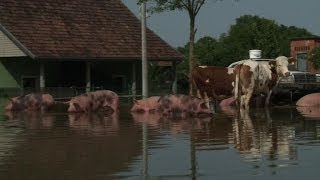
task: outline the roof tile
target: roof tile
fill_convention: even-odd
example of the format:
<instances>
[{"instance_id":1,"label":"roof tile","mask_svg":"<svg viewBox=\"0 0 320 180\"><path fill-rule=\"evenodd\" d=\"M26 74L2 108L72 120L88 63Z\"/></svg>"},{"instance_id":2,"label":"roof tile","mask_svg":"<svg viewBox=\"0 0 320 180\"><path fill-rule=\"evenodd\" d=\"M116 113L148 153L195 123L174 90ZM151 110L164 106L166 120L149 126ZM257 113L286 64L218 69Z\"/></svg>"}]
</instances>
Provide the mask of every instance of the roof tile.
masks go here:
<instances>
[{"instance_id":1,"label":"roof tile","mask_svg":"<svg viewBox=\"0 0 320 180\"><path fill-rule=\"evenodd\" d=\"M22 0L0 0L0 24L7 30L34 55L38 58L78 58L101 59L141 59L141 26L140 22L126 6L119 0ZM182 56L174 49L148 28L147 33L147 39L148 59L153 60L181 60Z\"/></svg>"}]
</instances>

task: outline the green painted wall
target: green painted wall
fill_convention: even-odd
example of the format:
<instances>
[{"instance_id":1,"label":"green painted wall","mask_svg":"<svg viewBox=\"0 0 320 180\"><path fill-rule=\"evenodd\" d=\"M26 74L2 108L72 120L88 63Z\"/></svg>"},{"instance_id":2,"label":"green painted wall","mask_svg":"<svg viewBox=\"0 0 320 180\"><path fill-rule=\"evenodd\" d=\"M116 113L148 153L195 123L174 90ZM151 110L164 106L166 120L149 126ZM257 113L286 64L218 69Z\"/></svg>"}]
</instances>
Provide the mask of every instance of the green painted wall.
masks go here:
<instances>
[{"instance_id":1,"label":"green painted wall","mask_svg":"<svg viewBox=\"0 0 320 180\"><path fill-rule=\"evenodd\" d=\"M20 86L17 81L13 77L10 73L2 63L1 61L0 64L0 88L19 88Z\"/></svg>"},{"instance_id":2,"label":"green painted wall","mask_svg":"<svg viewBox=\"0 0 320 180\"><path fill-rule=\"evenodd\" d=\"M0 77L0 81L6 82L6 79L11 79L13 78L18 86L19 87L21 87L22 79L22 77L31 76L39 76L39 69L40 67L38 63L34 60L32 60L28 58L2 58L1 61L2 66L7 70L2 72L7 72L7 76L5 77ZM0 88L6 88L6 86L0 86Z\"/></svg>"}]
</instances>

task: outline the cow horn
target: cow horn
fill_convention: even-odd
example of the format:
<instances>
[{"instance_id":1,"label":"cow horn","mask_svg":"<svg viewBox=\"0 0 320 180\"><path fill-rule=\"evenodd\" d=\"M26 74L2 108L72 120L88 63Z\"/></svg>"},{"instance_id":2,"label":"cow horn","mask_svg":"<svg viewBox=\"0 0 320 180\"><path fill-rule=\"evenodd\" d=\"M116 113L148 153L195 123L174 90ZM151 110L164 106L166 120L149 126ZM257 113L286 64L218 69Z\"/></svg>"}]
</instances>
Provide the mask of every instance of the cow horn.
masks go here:
<instances>
[{"instance_id":1,"label":"cow horn","mask_svg":"<svg viewBox=\"0 0 320 180\"><path fill-rule=\"evenodd\" d=\"M295 65L296 59L292 57L288 57L288 60L289 64L293 65L294 63Z\"/></svg>"}]
</instances>

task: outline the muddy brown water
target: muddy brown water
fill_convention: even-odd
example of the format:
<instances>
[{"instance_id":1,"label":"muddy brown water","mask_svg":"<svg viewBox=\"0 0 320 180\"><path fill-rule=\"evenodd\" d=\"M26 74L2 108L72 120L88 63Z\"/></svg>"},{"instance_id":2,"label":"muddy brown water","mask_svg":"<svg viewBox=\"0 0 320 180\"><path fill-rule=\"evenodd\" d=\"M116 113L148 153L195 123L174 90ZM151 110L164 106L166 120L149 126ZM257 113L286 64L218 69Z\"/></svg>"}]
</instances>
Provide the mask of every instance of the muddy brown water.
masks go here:
<instances>
[{"instance_id":1,"label":"muddy brown water","mask_svg":"<svg viewBox=\"0 0 320 180\"><path fill-rule=\"evenodd\" d=\"M250 113L240 112L231 108L219 109L213 118L191 118L183 120L178 118L172 119L153 114L148 116L139 114L133 115L129 114L130 104L126 104L121 107L119 115L105 117L99 114L81 115L73 115L61 113L55 113L39 114L35 113L21 114L16 113L10 114L1 111L0 122L0 179L26 180L47 179L170 179L229 179L234 178L246 180L251 179L318 179L320 175L320 120L319 109L303 109L298 111L295 107L275 107L268 109L251 109Z\"/></svg>"}]
</instances>

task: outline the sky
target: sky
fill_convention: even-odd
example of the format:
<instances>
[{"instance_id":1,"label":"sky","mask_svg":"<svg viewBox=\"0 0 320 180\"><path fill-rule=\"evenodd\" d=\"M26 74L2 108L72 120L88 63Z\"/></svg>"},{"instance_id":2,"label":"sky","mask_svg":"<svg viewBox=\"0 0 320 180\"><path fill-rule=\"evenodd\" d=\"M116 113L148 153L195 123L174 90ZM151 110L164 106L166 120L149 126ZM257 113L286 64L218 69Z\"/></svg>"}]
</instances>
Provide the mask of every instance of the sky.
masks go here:
<instances>
[{"instance_id":1,"label":"sky","mask_svg":"<svg viewBox=\"0 0 320 180\"><path fill-rule=\"evenodd\" d=\"M196 40L205 36L210 36L217 39L222 33L227 33L231 25L235 23L235 19L243 15L257 15L261 17L273 20L278 24L282 24L288 26L295 26L300 28L304 28L316 35L320 35L320 0L240 0L236 2L233 0L226 0L215 2L217 0L207 0L205 5L201 9L196 19L196 27L197 29ZM184 11L175 11L171 12L165 12L158 14L149 14L147 20L147 26L173 47L183 46L188 42L189 36L189 15ZM139 7L136 2L138 0L122 0L137 17L139 16Z\"/></svg>"}]
</instances>

